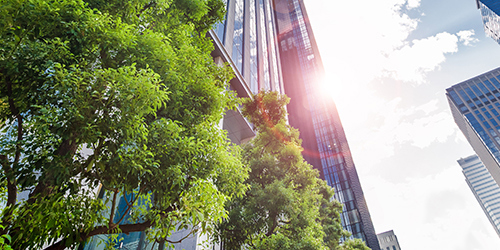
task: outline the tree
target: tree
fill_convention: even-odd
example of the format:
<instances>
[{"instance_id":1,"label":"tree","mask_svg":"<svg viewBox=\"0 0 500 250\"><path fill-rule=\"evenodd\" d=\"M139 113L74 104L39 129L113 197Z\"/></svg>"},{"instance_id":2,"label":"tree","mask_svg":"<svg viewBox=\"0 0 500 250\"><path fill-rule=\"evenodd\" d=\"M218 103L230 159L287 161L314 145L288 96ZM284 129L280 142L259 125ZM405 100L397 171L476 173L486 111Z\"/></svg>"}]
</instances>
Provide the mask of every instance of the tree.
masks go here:
<instances>
[{"instance_id":1,"label":"tree","mask_svg":"<svg viewBox=\"0 0 500 250\"><path fill-rule=\"evenodd\" d=\"M372 250L368 247L367 247L363 241L359 239L350 239L346 241L339 247L339 250Z\"/></svg>"},{"instance_id":2,"label":"tree","mask_svg":"<svg viewBox=\"0 0 500 250\"><path fill-rule=\"evenodd\" d=\"M275 92L260 92L251 99L245 100L243 108L243 113L255 127L258 135L243 147L243 162L251 168L249 178L246 182L250 187L243 197L235 199L228 203L229 217L218 226L218 239L227 250L257 249L338 249L340 238L349 235L341 226L339 213L343 209L338 201L332 199L333 191L324 181L318 178L318 172L302 158L298 131L287 124L285 106L288 102L288 98Z\"/></svg>"},{"instance_id":3,"label":"tree","mask_svg":"<svg viewBox=\"0 0 500 250\"><path fill-rule=\"evenodd\" d=\"M244 192L247 173L239 159L238 151L230 148L224 132L217 126L225 109L236 106L232 93L225 90L230 74L228 69L216 66L210 56L212 44L204 34L225 15L221 0L2 0L0 10L0 184L3 197L7 197L2 213L0 235L10 235L13 249L34 249L49 243L49 249L71 248L97 234L127 233L146 230L151 241L164 242L173 229L191 227L195 230L210 231L213 223L226 216L224 205L226 201ZM124 198L127 204L121 211L117 210L118 199ZM96 199L95 192L100 187L104 192L103 199Z\"/></svg>"}]
</instances>

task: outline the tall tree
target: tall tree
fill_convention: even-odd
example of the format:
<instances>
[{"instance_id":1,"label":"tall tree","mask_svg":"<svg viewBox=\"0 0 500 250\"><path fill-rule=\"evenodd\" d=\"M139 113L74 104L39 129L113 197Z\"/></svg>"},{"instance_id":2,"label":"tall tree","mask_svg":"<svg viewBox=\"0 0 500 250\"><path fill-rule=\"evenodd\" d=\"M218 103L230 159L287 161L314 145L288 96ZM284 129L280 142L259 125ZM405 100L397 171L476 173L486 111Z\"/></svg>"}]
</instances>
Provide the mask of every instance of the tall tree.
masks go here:
<instances>
[{"instance_id":1,"label":"tall tree","mask_svg":"<svg viewBox=\"0 0 500 250\"><path fill-rule=\"evenodd\" d=\"M235 199L228 204L229 218L218 226L218 238L227 250L257 249L338 249L340 237L344 237L348 234L342 227L340 221L341 204L337 201L332 199L333 191L324 181L318 178L318 172L305 162L301 154L302 149L298 131L287 124L285 106L288 102L288 98L275 92L262 92L244 102L243 113L256 128L258 135L243 147L243 160L250 168L250 175L247 182L250 187L245 196Z\"/></svg>"},{"instance_id":2,"label":"tall tree","mask_svg":"<svg viewBox=\"0 0 500 250\"><path fill-rule=\"evenodd\" d=\"M235 104L232 94L224 90L230 76L228 69L217 67L210 56L212 45L205 35L215 22L222 20L225 8L221 0L1 0L0 5L0 181L2 196L7 197L2 213L0 235L10 234L13 249L34 249L50 244L49 250L75 246L95 235L125 233L146 230L151 241L164 241L175 228L191 227L195 230L209 231L213 222L225 217L224 203L244 191L243 181L247 175L235 151L230 149L225 134L217 125L225 109ZM95 191L100 187L104 190L103 199L96 199ZM117 211L118 199L125 199L126 206Z\"/></svg>"}]
</instances>

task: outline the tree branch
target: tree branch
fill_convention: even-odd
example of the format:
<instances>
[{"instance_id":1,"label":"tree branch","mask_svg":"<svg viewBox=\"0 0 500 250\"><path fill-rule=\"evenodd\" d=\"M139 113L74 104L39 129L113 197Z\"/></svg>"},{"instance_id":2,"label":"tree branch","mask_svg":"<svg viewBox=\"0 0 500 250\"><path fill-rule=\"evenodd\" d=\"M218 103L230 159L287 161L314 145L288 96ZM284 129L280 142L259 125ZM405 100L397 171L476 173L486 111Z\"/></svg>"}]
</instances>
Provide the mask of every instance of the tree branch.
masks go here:
<instances>
[{"instance_id":1,"label":"tree branch","mask_svg":"<svg viewBox=\"0 0 500 250\"><path fill-rule=\"evenodd\" d=\"M17 197L17 188L15 179L12 179L13 170L11 168L6 155L0 155L0 161L2 168L3 166L4 171L7 181L7 190L8 194L6 207L10 206L16 203Z\"/></svg>"},{"instance_id":2,"label":"tree branch","mask_svg":"<svg viewBox=\"0 0 500 250\"><path fill-rule=\"evenodd\" d=\"M120 225L121 233L123 233L127 234L132 232L143 231L151 227L152 223L151 221L147 221L142 223L132 224ZM96 235L103 234L112 234L116 233L115 228L110 228L106 225L107 226L99 226L94 228L93 230L88 233L81 236L80 242L82 242L91 237ZM65 248L65 243L67 238L65 238L54 244L44 249L47 250L64 250Z\"/></svg>"},{"instance_id":3,"label":"tree branch","mask_svg":"<svg viewBox=\"0 0 500 250\"><path fill-rule=\"evenodd\" d=\"M165 239L165 241L173 244L180 243L187 238L192 234L194 234L192 233L196 231L194 229L192 230L184 237L177 241L170 241L172 240Z\"/></svg>"},{"instance_id":4,"label":"tree branch","mask_svg":"<svg viewBox=\"0 0 500 250\"><path fill-rule=\"evenodd\" d=\"M278 225L277 218L277 216L279 215L275 214L271 217L273 218L273 223L271 227L269 228L267 233L266 234L267 237L272 236L270 235L274 234L274 231Z\"/></svg>"},{"instance_id":5,"label":"tree branch","mask_svg":"<svg viewBox=\"0 0 500 250\"><path fill-rule=\"evenodd\" d=\"M94 227L90 232L80 235L80 239L77 240L77 242L84 242L89 238L96 235L105 234L117 234L116 228L120 228L120 233L128 234L132 232L144 231L152 226L153 221L149 220L141 223L120 225L116 224L118 226L112 227L107 226L109 225L105 225ZM67 240L74 241L75 237L68 236L56 243L44 249L47 250L65 250L65 243ZM166 210L162 211L161 216L165 218L167 214L175 210L175 206L171 204ZM179 196L177 199L171 203L175 203L179 200Z\"/></svg>"},{"instance_id":6,"label":"tree branch","mask_svg":"<svg viewBox=\"0 0 500 250\"><path fill-rule=\"evenodd\" d=\"M129 213L130 210L136 202L138 200L139 194L142 190L142 188L141 187L131 204L127 201L126 197L124 194L124 198L126 202L128 207L119 220L116 224L118 224L119 225L125 217L125 215Z\"/></svg>"},{"instance_id":7,"label":"tree branch","mask_svg":"<svg viewBox=\"0 0 500 250\"><path fill-rule=\"evenodd\" d=\"M112 192L114 192L113 197L111 208L111 213L110 215L108 224L110 228L114 227L113 218L114 218L116 203L117 193L118 193L116 189L115 191Z\"/></svg>"},{"instance_id":8,"label":"tree branch","mask_svg":"<svg viewBox=\"0 0 500 250\"><path fill-rule=\"evenodd\" d=\"M23 120L15 103L13 98L12 83L7 77L6 81L7 85L7 91L9 107L12 115L17 118L17 133L16 148L14 160L12 166L14 166L19 163L21 151L21 146L20 144L23 138L23 128L22 126ZM14 176L14 171L10 163L8 159L7 155L0 155L0 164L4 171L6 177L7 185L7 194L8 194L6 206L7 207L13 206L17 200L17 185L16 180ZM10 218L12 214L12 208L9 208L3 217L4 218L3 222L4 230L7 230L6 224L10 224Z\"/></svg>"}]
</instances>

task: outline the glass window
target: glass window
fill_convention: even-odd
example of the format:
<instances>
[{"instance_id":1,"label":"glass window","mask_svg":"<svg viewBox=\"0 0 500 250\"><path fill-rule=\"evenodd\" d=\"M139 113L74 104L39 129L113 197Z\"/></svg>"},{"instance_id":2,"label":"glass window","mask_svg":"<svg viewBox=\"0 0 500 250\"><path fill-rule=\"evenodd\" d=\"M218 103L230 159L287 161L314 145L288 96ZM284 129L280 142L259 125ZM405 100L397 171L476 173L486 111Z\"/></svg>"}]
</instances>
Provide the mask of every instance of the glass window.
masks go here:
<instances>
[{"instance_id":1,"label":"glass window","mask_svg":"<svg viewBox=\"0 0 500 250\"><path fill-rule=\"evenodd\" d=\"M265 11L264 0L259 0L259 19L261 30L261 35L259 39L259 43L262 51L262 60L261 60L263 68L263 80L260 81L261 85L262 83L264 84L263 88L266 90L270 90L270 77L269 62L267 38L267 34L265 26Z\"/></svg>"},{"instance_id":2,"label":"glass window","mask_svg":"<svg viewBox=\"0 0 500 250\"><path fill-rule=\"evenodd\" d=\"M347 213L349 217L349 219L352 224L355 223L359 222L360 221L359 219L359 215L357 210L352 210L348 212Z\"/></svg>"},{"instance_id":3,"label":"glass window","mask_svg":"<svg viewBox=\"0 0 500 250\"><path fill-rule=\"evenodd\" d=\"M479 96L483 95L482 94L478 88L478 87L474 85L472 86L471 87L476 95Z\"/></svg>"},{"instance_id":4,"label":"glass window","mask_svg":"<svg viewBox=\"0 0 500 250\"><path fill-rule=\"evenodd\" d=\"M224 19L221 23L217 23L215 26L214 30L217 36L222 43L223 45L224 43L224 37L226 24L227 14L226 12L226 15ZM227 0L223 0L223 1L227 9Z\"/></svg>"},{"instance_id":5,"label":"glass window","mask_svg":"<svg viewBox=\"0 0 500 250\"><path fill-rule=\"evenodd\" d=\"M463 90L459 90L459 93L462 98L467 101L471 100L470 99L465 93Z\"/></svg>"},{"instance_id":6,"label":"glass window","mask_svg":"<svg viewBox=\"0 0 500 250\"><path fill-rule=\"evenodd\" d=\"M235 13L234 28L233 39L232 58L237 68L241 72L243 72L243 29L244 25L243 21L244 21L243 17L244 13L244 5L243 0L236 0L235 5Z\"/></svg>"},{"instance_id":7,"label":"glass window","mask_svg":"<svg viewBox=\"0 0 500 250\"><path fill-rule=\"evenodd\" d=\"M495 90L495 88L491 83L490 81L486 80L483 81L484 83L491 91Z\"/></svg>"},{"instance_id":8,"label":"glass window","mask_svg":"<svg viewBox=\"0 0 500 250\"><path fill-rule=\"evenodd\" d=\"M278 65L275 45L276 45L274 34L275 33L274 28L274 23L271 10L270 7L271 4L269 0L268 0L266 6L266 10L268 23L268 27L267 28L269 36L271 43L269 44L270 50L270 61L272 69L273 74L274 88L273 90L276 91L281 92L280 89L279 77L278 72Z\"/></svg>"},{"instance_id":9,"label":"glass window","mask_svg":"<svg viewBox=\"0 0 500 250\"><path fill-rule=\"evenodd\" d=\"M249 36L250 54L249 63L250 61L250 90L254 93L258 93L258 70L257 47L257 31L256 27L257 23L256 16L256 4L255 0L250 0L249 2L250 28Z\"/></svg>"},{"instance_id":10,"label":"glass window","mask_svg":"<svg viewBox=\"0 0 500 250\"><path fill-rule=\"evenodd\" d=\"M452 89L449 93L453 100L456 104L458 106L464 103L462 101L458 96L457 93L453 90Z\"/></svg>"},{"instance_id":11,"label":"glass window","mask_svg":"<svg viewBox=\"0 0 500 250\"><path fill-rule=\"evenodd\" d=\"M495 79L497 78L490 78L490 81L494 84L497 89L500 89L500 83Z\"/></svg>"},{"instance_id":12,"label":"glass window","mask_svg":"<svg viewBox=\"0 0 500 250\"><path fill-rule=\"evenodd\" d=\"M465 90L469 96L469 97L473 99L477 97L476 96L472 91L471 89L467 87L466 89L465 87Z\"/></svg>"},{"instance_id":13,"label":"glass window","mask_svg":"<svg viewBox=\"0 0 500 250\"><path fill-rule=\"evenodd\" d=\"M483 85L484 84L480 82L478 83L477 84L483 93L486 93L484 94L491 92Z\"/></svg>"},{"instance_id":14,"label":"glass window","mask_svg":"<svg viewBox=\"0 0 500 250\"><path fill-rule=\"evenodd\" d=\"M491 109L492 113L497 117L500 116L500 115L495 109Z\"/></svg>"}]
</instances>

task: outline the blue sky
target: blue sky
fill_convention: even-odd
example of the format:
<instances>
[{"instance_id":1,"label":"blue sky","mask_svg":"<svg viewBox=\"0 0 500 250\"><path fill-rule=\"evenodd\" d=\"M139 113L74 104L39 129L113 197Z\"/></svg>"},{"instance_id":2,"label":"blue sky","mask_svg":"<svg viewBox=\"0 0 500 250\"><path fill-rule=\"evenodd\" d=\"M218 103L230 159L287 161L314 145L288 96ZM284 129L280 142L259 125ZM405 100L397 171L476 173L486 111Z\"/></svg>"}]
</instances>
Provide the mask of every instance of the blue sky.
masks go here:
<instances>
[{"instance_id":1,"label":"blue sky","mask_svg":"<svg viewBox=\"0 0 500 250\"><path fill-rule=\"evenodd\" d=\"M456 160L474 153L453 121L445 95L445 88L500 66L500 45L484 35L480 13L474 0L362 0L354 1L304 0L309 14L327 74L324 85L336 102L360 178L376 231L380 233L391 229L395 231L403 250L421 249L454 250L490 250L499 248L500 241L466 183Z\"/></svg>"}]
</instances>

